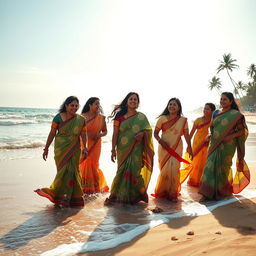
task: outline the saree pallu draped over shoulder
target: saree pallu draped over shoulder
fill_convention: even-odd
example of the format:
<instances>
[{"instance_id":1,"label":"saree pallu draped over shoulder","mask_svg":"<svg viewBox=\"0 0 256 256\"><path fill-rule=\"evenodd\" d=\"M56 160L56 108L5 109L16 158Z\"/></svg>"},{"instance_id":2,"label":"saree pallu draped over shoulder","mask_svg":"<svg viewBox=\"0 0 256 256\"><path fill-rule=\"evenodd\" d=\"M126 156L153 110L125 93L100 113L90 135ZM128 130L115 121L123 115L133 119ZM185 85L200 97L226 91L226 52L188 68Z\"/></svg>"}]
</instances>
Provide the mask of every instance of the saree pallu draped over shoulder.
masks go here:
<instances>
[{"instance_id":1,"label":"saree pallu draped over shoulder","mask_svg":"<svg viewBox=\"0 0 256 256\"><path fill-rule=\"evenodd\" d=\"M162 130L161 138L168 143L170 147L166 151L159 143L158 152L158 156L160 172L157 182L155 190L155 194L151 194L157 198L165 198L171 200L176 200L179 194L181 187L182 182L186 179L189 174L189 162L185 160L180 156L182 156L183 146L181 138L183 134L185 129L188 129L187 118L183 117L178 117L174 119L170 120L165 116L161 116L158 121L156 127L157 129ZM184 162L183 168L180 168L180 162Z\"/></svg>"},{"instance_id":2,"label":"saree pallu draped over shoulder","mask_svg":"<svg viewBox=\"0 0 256 256\"><path fill-rule=\"evenodd\" d=\"M201 180L201 184L199 189L199 193L210 199L219 199L223 197L232 195L232 192L236 194L242 191L250 182L250 173L247 165L243 158L245 150L245 142L248 135L248 131L244 117L239 111L233 109L231 110L217 115L213 122L212 134L208 150L208 155L206 165ZM225 137L237 131L236 124L242 124L244 128L244 134L229 141L224 141ZM234 178L233 177L231 166L232 166L232 160L237 148L236 172Z\"/></svg>"},{"instance_id":3,"label":"saree pallu draped over shoulder","mask_svg":"<svg viewBox=\"0 0 256 256\"><path fill-rule=\"evenodd\" d=\"M115 202L133 204L142 201L148 202L147 188L150 180L153 168L153 157L154 155L152 137L152 130L148 121L144 114L139 112L135 115L121 121L119 125L119 131L117 143L117 159L118 169L112 184L110 197L107 200L111 202ZM138 133L143 133L143 137L141 141L137 141L135 137Z\"/></svg>"},{"instance_id":4,"label":"saree pallu draped over shoulder","mask_svg":"<svg viewBox=\"0 0 256 256\"><path fill-rule=\"evenodd\" d=\"M53 182L49 188L45 188L37 189L35 192L44 197L48 198L52 202L57 205L68 206L84 206L82 185L81 181L81 177L79 172L80 146L80 135L85 123L84 117L78 115L66 121L61 122L59 126L57 135L55 136L54 149L54 157L57 169L57 173Z\"/></svg>"},{"instance_id":5,"label":"saree pallu draped over shoulder","mask_svg":"<svg viewBox=\"0 0 256 256\"><path fill-rule=\"evenodd\" d=\"M86 159L80 163L79 167L82 179L83 190L85 194L89 194L101 192L102 193L109 191L104 175L102 171L99 167L99 160L101 152L101 145L102 141L100 137L97 140L91 139L88 135L87 140L87 147L89 152ZM86 130L87 134L91 134L94 137L100 133L104 129L106 129L105 124L105 117L98 113L95 117L89 120L86 120ZM84 146L82 143L82 149Z\"/></svg>"}]
</instances>

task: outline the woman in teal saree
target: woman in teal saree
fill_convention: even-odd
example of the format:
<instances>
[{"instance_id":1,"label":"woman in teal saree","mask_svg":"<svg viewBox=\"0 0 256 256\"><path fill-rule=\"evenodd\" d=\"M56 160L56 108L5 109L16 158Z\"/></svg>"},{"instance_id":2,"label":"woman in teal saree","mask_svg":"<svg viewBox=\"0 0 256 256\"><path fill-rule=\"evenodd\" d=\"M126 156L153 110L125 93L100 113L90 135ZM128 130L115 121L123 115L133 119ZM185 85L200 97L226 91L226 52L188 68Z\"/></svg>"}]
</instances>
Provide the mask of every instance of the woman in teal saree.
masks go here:
<instances>
[{"instance_id":1,"label":"woman in teal saree","mask_svg":"<svg viewBox=\"0 0 256 256\"><path fill-rule=\"evenodd\" d=\"M77 98L73 96L69 96L62 105L58 114L54 117L49 135L44 149L43 158L45 161L48 156L48 149L54 138L55 138L54 145L54 157L57 169L57 173L53 182L49 188L41 188L34 191L40 195L47 198L56 205L61 206L83 206L84 204L82 184L79 168L79 162L81 150L80 149L80 135L82 138L86 146L85 123L85 119L81 116L76 114L79 106L79 102ZM86 158L87 154L86 148L82 153L82 159Z\"/></svg>"},{"instance_id":2,"label":"woman in teal saree","mask_svg":"<svg viewBox=\"0 0 256 256\"><path fill-rule=\"evenodd\" d=\"M112 140L112 152L111 159L114 163L117 158L118 169L115 177L112 183L111 190L109 198L106 199L105 204L108 204L114 202L129 204L134 204L140 201L148 202L147 188L151 177L153 166L153 157L154 155L152 139L152 130L146 117L142 112L137 112L137 108L139 103L139 96L137 93L131 92L125 98L120 105L117 105L114 109L111 117L114 117L114 128Z\"/></svg>"},{"instance_id":3,"label":"woman in teal saree","mask_svg":"<svg viewBox=\"0 0 256 256\"><path fill-rule=\"evenodd\" d=\"M244 116L241 113L235 101L232 93L228 92L224 92L221 96L220 103L222 107L221 111L214 112L211 127L211 135L206 165L203 172L199 189L199 193L203 195L202 200L209 199L220 199L224 197L230 196L234 193L236 194L242 191L250 182L250 173L247 165L244 159L245 153L245 141L248 134L248 130L246 125ZM237 150L236 173L233 179L232 168L232 160L236 150Z\"/></svg>"}]
</instances>

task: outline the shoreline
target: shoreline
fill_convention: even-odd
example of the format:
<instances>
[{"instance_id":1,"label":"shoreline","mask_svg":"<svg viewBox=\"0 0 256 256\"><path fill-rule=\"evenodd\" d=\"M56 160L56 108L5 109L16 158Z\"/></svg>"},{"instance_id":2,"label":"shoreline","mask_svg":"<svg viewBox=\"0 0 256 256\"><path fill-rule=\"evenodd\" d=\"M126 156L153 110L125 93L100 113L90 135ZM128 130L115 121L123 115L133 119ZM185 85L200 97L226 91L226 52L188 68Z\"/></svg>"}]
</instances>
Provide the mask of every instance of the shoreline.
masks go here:
<instances>
[{"instance_id":1,"label":"shoreline","mask_svg":"<svg viewBox=\"0 0 256 256\"><path fill-rule=\"evenodd\" d=\"M19 159L17 160L5 161L0 163L0 197L2 205L0 223L0 255L9 256L13 255L75 255L74 250L71 254L67 253L74 248L76 243L81 243L86 247L86 241L90 241L99 247L103 243L93 238L105 239L111 237L115 238L119 231L129 233L130 228L135 237L131 240L132 235L127 237L129 242L122 243L110 249L84 253L78 255L130 255L136 251L138 256L151 254L158 255L170 255L167 247L175 243L176 247L180 250L184 250L183 246L187 247L187 237L190 244L196 243L193 247L199 242L197 238L205 235L201 229L196 229L193 223L199 223L205 219L204 230L210 230L209 225L214 211L224 207L231 207L231 215L234 202L224 206L220 206L212 212L202 216L182 217L186 211L192 209L190 216L197 208L195 203L199 198L194 188L183 187L180 201L176 204L172 204L168 201L156 200L150 197L149 204L140 203L137 205L125 207L106 207L103 203L106 195L88 198L84 208L80 209L65 208L61 209L56 208L46 199L38 196L32 191L39 185L49 185L55 175L55 166L52 158L45 162L41 159ZM249 161L251 176L251 182L246 190L256 189L256 161ZM105 176L108 172L108 184L111 175L115 173L114 165L109 166L103 165ZM165 210L160 214L154 214L149 210L157 206ZM149 252L145 250L147 242L157 247ZM194 230L196 236L187 236L186 234L190 229ZM163 254L156 254L155 250L160 250L164 248ZM170 236L176 236L179 240L171 241ZM164 231L166 235L165 240L160 239ZM66 254L60 251L61 246L65 249ZM148 226L142 233L135 233ZM150 223L155 223L155 228L150 227ZM152 183L154 188L155 177L153 177ZM223 244L228 244L228 240L224 240ZM181 225L176 228L172 226L177 224ZM241 201L246 203L250 198ZM113 234L114 229L117 234ZM53 254L56 249L57 253Z\"/></svg>"},{"instance_id":2,"label":"shoreline","mask_svg":"<svg viewBox=\"0 0 256 256\"><path fill-rule=\"evenodd\" d=\"M256 248L255 240L256 236L256 198L252 199L247 199L219 207L207 215L196 217L184 217L176 219L166 224L161 225L150 230L145 234L143 234L134 241L124 244L110 250L106 250L97 252L82 254L86 256L104 256L109 255L124 256L128 256L136 254L137 256L150 255L165 256L163 255L190 256L205 255L214 256L219 255L223 256L226 255L239 256L243 255L254 256Z\"/></svg>"}]
</instances>

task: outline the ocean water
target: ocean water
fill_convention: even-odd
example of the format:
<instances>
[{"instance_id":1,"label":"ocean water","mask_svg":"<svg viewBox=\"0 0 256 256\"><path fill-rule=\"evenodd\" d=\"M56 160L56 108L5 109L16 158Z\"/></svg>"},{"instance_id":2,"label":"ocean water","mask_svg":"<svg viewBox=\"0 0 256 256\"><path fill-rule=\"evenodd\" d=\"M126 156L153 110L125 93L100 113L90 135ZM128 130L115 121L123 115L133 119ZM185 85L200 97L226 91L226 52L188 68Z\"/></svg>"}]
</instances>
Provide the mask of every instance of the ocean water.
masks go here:
<instances>
[{"instance_id":1,"label":"ocean water","mask_svg":"<svg viewBox=\"0 0 256 256\"><path fill-rule=\"evenodd\" d=\"M24 158L28 158L35 157L38 150L33 150L35 149L42 148L45 144L46 139L50 129L50 124L57 110L51 109L27 108L1 107L0 108L0 160L7 159Z\"/></svg>"},{"instance_id":2,"label":"ocean water","mask_svg":"<svg viewBox=\"0 0 256 256\"><path fill-rule=\"evenodd\" d=\"M172 204L168 201L155 199L150 196L148 205L144 204L122 207L107 207L102 204L108 195L99 195L94 198L88 199L85 207L78 212L74 209L57 209L47 200L34 194L33 190L42 184L50 185L52 181L54 165L52 147L50 151L51 156L46 163L41 159L42 150L51 126L51 122L58 110L52 109L20 108L12 108L0 107L0 166L8 166L0 169L4 175L0 178L1 190L0 199L2 203L1 216L0 229L4 222L16 227L0 236L0 255L72 255L112 248L136 238L141 234L154 227L163 223L168 223L176 218L184 216L197 216L210 213L214 209L222 205L241 200L256 197L256 189L246 189L238 196L225 200L203 204L198 203L200 196L195 188L188 187L183 183L181 194L178 204ZM110 154L112 130L112 124L108 123L108 135L104 137L100 165L106 177L107 182L110 186L116 171L116 165L110 161ZM35 166L39 164L48 164L48 166L32 174L25 170L10 169L11 162L6 160L25 159L24 161L32 161L31 158L35 158ZM248 123L250 133L246 149L246 159L248 163L256 161L255 155L256 151L256 123ZM159 172L157 164L157 154L156 154L153 174L148 190L149 194L153 192ZM201 114L188 114L190 129L194 119ZM153 214L151 209L156 206L163 208L163 212L159 214ZM12 179L17 173L20 179ZM154 140L155 151L157 151L156 141ZM16 187L13 191L9 192L11 187ZM5 168L11 173L4 173ZM151 120L153 126L155 119ZM51 240L47 241L48 235ZM7 230L7 226L2 226ZM47 247L48 242L51 246Z\"/></svg>"},{"instance_id":3,"label":"ocean water","mask_svg":"<svg viewBox=\"0 0 256 256\"><path fill-rule=\"evenodd\" d=\"M57 114L57 109L33 108L2 107L0 107L0 161L3 160L25 158L33 158L41 156L42 150L45 144L50 128L53 117ZM108 123L108 132L107 136L103 138L103 143L110 142L112 133L112 123ZM185 114L188 118L189 126L191 129L193 120L201 114L195 113ZM256 133L256 119L254 123L248 123L250 133L254 136ZM148 121L154 126L156 121L154 117L153 119Z\"/></svg>"}]
</instances>

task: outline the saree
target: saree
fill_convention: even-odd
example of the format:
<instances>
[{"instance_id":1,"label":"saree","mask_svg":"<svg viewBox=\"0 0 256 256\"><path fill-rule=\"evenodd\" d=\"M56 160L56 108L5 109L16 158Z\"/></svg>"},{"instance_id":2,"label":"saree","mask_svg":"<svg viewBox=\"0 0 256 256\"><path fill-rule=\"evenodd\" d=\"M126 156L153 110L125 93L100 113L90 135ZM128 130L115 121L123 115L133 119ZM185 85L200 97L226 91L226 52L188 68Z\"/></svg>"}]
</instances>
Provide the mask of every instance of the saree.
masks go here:
<instances>
[{"instance_id":1,"label":"saree","mask_svg":"<svg viewBox=\"0 0 256 256\"><path fill-rule=\"evenodd\" d=\"M182 182L186 179L189 173L189 165L184 166L184 168L180 168L181 165L179 160L171 154L159 144L158 149L158 157L160 173L156 185L154 197L159 198L165 198L171 200L176 200L180 194L181 186ZM161 116L158 120L156 125L156 129L162 130L161 138L169 144L170 148L176 152L180 156L182 156L183 146L182 142L181 137L186 129L188 129L187 118L178 116L176 119L168 120L167 116Z\"/></svg>"},{"instance_id":2,"label":"saree","mask_svg":"<svg viewBox=\"0 0 256 256\"><path fill-rule=\"evenodd\" d=\"M189 178L187 183L188 185L198 187L200 183L201 176L205 166L207 157L207 153L208 145L209 143L205 142L205 139L208 134L210 123L210 122L205 123L202 117L195 119L194 125L195 125L197 130L193 140L192 148L193 154L193 159L190 168L190 173Z\"/></svg>"},{"instance_id":3,"label":"saree","mask_svg":"<svg viewBox=\"0 0 256 256\"><path fill-rule=\"evenodd\" d=\"M108 192L109 188L108 187L103 173L99 167L99 160L101 152L101 142L102 144L101 138L94 140L87 136L87 142L88 154L87 158L80 163L79 167L81 175L82 180L83 190L85 194L89 194L101 192L101 193ZM86 120L86 130L87 134L92 134L90 135L95 136L101 132L106 130L105 116L98 114L95 117L89 120ZM84 146L82 143L82 149Z\"/></svg>"},{"instance_id":4,"label":"saree","mask_svg":"<svg viewBox=\"0 0 256 256\"><path fill-rule=\"evenodd\" d=\"M199 191L199 193L209 199L219 199L227 196L231 196L234 192L236 194L242 191L250 182L250 173L247 165L243 158L245 150L245 142L248 134L248 130L245 121L244 117L238 110L231 109L230 111L218 114L213 121L212 134L208 150L208 155L206 165L201 180ZM226 136L237 131L237 124L242 124L244 128L244 134L226 142L223 140ZM233 179L232 167L232 160L236 150L238 158L236 164L236 172Z\"/></svg>"},{"instance_id":5,"label":"saree","mask_svg":"<svg viewBox=\"0 0 256 256\"><path fill-rule=\"evenodd\" d=\"M152 130L146 116L142 113L139 112L134 115L126 119L122 117L114 121L114 125L118 126L119 130L117 142L117 172L112 183L110 196L106 201L123 203L134 204L140 201L148 202L147 188L150 180L153 168L153 158L154 154L152 136ZM143 137L141 141L136 141L135 136L141 132L143 133Z\"/></svg>"},{"instance_id":6,"label":"saree","mask_svg":"<svg viewBox=\"0 0 256 256\"><path fill-rule=\"evenodd\" d=\"M52 127L59 129L55 137L54 146L54 157L57 169L57 173L53 182L49 188L43 188L35 190L39 195L48 198L52 202L57 205L64 206L83 206L84 204L81 177L79 171L80 147L80 135L83 128L84 128L85 122L84 117L77 115L68 120L63 121L58 124L53 121Z\"/></svg>"}]
</instances>

